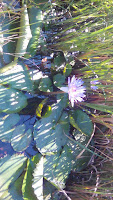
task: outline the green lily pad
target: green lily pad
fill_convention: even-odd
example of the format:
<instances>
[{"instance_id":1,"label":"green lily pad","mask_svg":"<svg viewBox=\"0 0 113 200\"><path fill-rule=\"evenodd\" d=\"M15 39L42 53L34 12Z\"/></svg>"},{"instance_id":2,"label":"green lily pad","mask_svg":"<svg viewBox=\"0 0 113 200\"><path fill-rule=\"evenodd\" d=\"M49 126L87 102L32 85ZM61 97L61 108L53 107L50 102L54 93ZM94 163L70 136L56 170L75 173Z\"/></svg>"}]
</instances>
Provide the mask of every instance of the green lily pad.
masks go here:
<instances>
[{"instance_id":1,"label":"green lily pad","mask_svg":"<svg viewBox=\"0 0 113 200\"><path fill-rule=\"evenodd\" d=\"M22 155L19 155L7 156L2 159L0 159L0 199L2 195L7 191L10 184L11 183L13 183L20 175L24 169L24 168L26 164L26 162L25 162L27 158L21 154Z\"/></svg>"},{"instance_id":2,"label":"green lily pad","mask_svg":"<svg viewBox=\"0 0 113 200\"><path fill-rule=\"evenodd\" d=\"M23 175L21 175L15 182L10 184L8 188L9 189L5 191L1 197L2 200L6 200L4 199L11 200L16 200L14 199L19 200L23 200L21 189L21 187L23 179Z\"/></svg>"},{"instance_id":3,"label":"green lily pad","mask_svg":"<svg viewBox=\"0 0 113 200\"><path fill-rule=\"evenodd\" d=\"M9 115L1 116L0 119L0 140L4 141L5 142L10 142L11 136L12 138L12 133L15 127L14 127L20 119L20 116L17 114L11 114Z\"/></svg>"},{"instance_id":4,"label":"green lily pad","mask_svg":"<svg viewBox=\"0 0 113 200\"><path fill-rule=\"evenodd\" d=\"M59 124L58 123L55 127L54 125L52 126L51 122L46 120L46 118L44 118L44 119L40 121L40 119L37 124L37 130L35 126L35 129L36 133L35 134L36 145L38 149L42 154L53 153L57 152L58 151L65 145L67 141L67 137L64 134L62 126ZM69 126L67 130L65 130L66 134L70 133L69 132ZM36 135L37 132L37 137Z\"/></svg>"},{"instance_id":5,"label":"green lily pad","mask_svg":"<svg viewBox=\"0 0 113 200\"><path fill-rule=\"evenodd\" d=\"M7 84L11 87L15 89L17 89L27 91L32 91L33 89L32 81L30 79L29 72L25 65L24 66L23 62L20 62L16 63L16 61L14 66L14 62L12 63L8 64L10 65L5 66L6 68L8 67L9 69L0 74L0 83L3 84Z\"/></svg>"},{"instance_id":6,"label":"green lily pad","mask_svg":"<svg viewBox=\"0 0 113 200\"><path fill-rule=\"evenodd\" d=\"M45 179L49 181L51 183L57 188L60 189L65 187L66 181L71 171L71 170L78 171L82 170L83 168L87 166L87 164L90 159L92 154L87 151L84 152L82 156L78 160L77 157L82 150L82 148L77 145L74 141L70 141L70 139L64 147L62 151L55 153L57 154L51 155L46 155L44 162L44 175Z\"/></svg>"},{"instance_id":7,"label":"green lily pad","mask_svg":"<svg viewBox=\"0 0 113 200\"><path fill-rule=\"evenodd\" d=\"M64 69L66 61L64 56L63 52L59 52L54 59L53 64L53 68L57 69L55 70L58 71L62 71Z\"/></svg>"},{"instance_id":8,"label":"green lily pad","mask_svg":"<svg viewBox=\"0 0 113 200\"><path fill-rule=\"evenodd\" d=\"M44 76L41 80L39 86L39 90L41 91L48 92L52 92L53 90L52 82L50 78L48 76Z\"/></svg>"},{"instance_id":9,"label":"green lily pad","mask_svg":"<svg viewBox=\"0 0 113 200\"><path fill-rule=\"evenodd\" d=\"M26 132L26 128L24 124L22 125L20 125L16 126L12 134L11 140L11 144L14 150L18 152L22 152L23 151L28 147L31 142L32 138L32 130L30 129L29 128Z\"/></svg>"},{"instance_id":10,"label":"green lily pad","mask_svg":"<svg viewBox=\"0 0 113 200\"><path fill-rule=\"evenodd\" d=\"M78 110L72 111L70 113L70 119L69 117L71 125L76 128L79 132L87 136L90 136L93 131L93 124L90 118L86 113L81 110L77 109Z\"/></svg>"},{"instance_id":11,"label":"green lily pad","mask_svg":"<svg viewBox=\"0 0 113 200\"><path fill-rule=\"evenodd\" d=\"M18 91L15 89L8 88L1 85L0 86L0 110L7 113L13 113L17 112L21 110L25 107L26 107L27 103L27 98L22 92Z\"/></svg>"},{"instance_id":12,"label":"green lily pad","mask_svg":"<svg viewBox=\"0 0 113 200\"><path fill-rule=\"evenodd\" d=\"M53 82L56 87L62 87L62 85L65 81L65 76L59 73L60 74L56 74L53 78Z\"/></svg>"},{"instance_id":13,"label":"green lily pad","mask_svg":"<svg viewBox=\"0 0 113 200\"><path fill-rule=\"evenodd\" d=\"M40 120L35 123L34 128L34 138L36 142L36 145L41 154L49 154L54 153L58 151L64 146L67 141L66 133L68 136L69 132L69 124L68 117L67 113L63 113L63 117L62 114L62 112L65 105L64 103L63 105L63 100L61 100L52 106L52 111L49 117L40 119ZM64 135L64 130L65 132L65 134ZM60 120L61 117L61 122ZM62 122L63 120L63 124Z\"/></svg>"}]
</instances>

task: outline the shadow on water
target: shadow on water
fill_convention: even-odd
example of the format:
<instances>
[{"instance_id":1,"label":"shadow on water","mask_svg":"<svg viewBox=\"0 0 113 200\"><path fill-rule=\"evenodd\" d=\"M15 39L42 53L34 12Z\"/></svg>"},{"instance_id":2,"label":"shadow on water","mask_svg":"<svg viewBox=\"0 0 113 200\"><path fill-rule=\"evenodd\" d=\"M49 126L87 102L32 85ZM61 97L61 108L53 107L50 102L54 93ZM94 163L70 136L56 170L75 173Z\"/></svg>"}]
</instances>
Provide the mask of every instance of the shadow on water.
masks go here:
<instances>
[{"instance_id":1,"label":"shadow on water","mask_svg":"<svg viewBox=\"0 0 113 200\"><path fill-rule=\"evenodd\" d=\"M0 158L4 157L6 155L13 155L15 153L19 153L15 151L14 151L10 143L6 142L2 142L0 139ZM23 153L29 158L32 156L36 155L38 151L36 148L35 143L33 140L32 141L27 149L23 152L20 153Z\"/></svg>"}]
</instances>

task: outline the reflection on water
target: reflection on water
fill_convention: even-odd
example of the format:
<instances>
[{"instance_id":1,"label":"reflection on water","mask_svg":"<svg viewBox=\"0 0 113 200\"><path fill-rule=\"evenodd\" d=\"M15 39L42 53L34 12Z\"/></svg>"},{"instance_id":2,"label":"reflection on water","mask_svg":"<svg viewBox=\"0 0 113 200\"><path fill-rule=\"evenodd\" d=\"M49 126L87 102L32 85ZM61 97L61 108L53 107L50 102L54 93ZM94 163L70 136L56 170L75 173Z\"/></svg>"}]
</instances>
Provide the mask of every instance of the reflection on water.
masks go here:
<instances>
[{"instance_id":1,"label":"reflection on water","mask_svg":"<svg viewBox=\"0 0 113 200\"><path fill-rule=\"evenodd\" d=\"M13 155L15 152L11 146L11 144L6 142L2 142L0 139L0 157L3 157L8 154L9 155Z\"/></svg>"}]
</instances>

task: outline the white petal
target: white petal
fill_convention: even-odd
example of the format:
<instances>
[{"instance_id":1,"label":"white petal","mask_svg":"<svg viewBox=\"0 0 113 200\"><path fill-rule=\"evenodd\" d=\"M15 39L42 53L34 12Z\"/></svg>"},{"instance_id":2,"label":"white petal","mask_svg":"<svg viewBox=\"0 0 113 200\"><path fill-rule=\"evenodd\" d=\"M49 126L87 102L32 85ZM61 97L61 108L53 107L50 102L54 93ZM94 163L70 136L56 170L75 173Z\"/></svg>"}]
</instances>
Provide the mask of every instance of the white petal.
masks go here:
<instances>
[{"instance_id":1,"label":"white petal","mask_svg":"<svg viewBox=\"0 0 113 200\"><path fill-rule=\"evenodd\" d=\"M68 93L68 87L60 87L62 88L58 88L61 90L67 93Z\"/></svg>"},{"instance_id":2,"label":"white petal","mask_svg":"<svg viewBox=\"0 0 113 200\"><path fill-rule=\"evenodd\" d=\"M68 77L68 86L70 83L70 77Z\"/></svg>"}]
</instances>

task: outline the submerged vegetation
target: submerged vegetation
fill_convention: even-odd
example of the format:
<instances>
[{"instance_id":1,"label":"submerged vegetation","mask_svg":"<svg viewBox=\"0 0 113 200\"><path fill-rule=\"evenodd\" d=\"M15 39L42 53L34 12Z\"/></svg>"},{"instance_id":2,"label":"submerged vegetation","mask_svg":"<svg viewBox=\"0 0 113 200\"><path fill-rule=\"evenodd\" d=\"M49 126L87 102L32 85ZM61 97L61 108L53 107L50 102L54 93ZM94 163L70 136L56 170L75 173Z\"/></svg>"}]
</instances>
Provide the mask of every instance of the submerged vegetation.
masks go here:
<instances>
[{"instance_id":1,"label":"submerged vegetation","mask_svg":"<svg viewBox=\"0 0 113 200\"><path fill-rule=\"evenodd\" d=\"M1 15L0 20L0 140L3 145L10 143L11 154L9 149L1 155L0 162L0 199L22 200L49 199L59 200L68 199L112 199L113 195L113 153L112 148L113 126L112 122L113 116L113 102L112 87L113 78L112 71L113 65L112 61L113 5L113 1L85 0L48 0L31 0L13 1L3 0L0 4L0 11Z\"/></svg>"}]
</instances>

